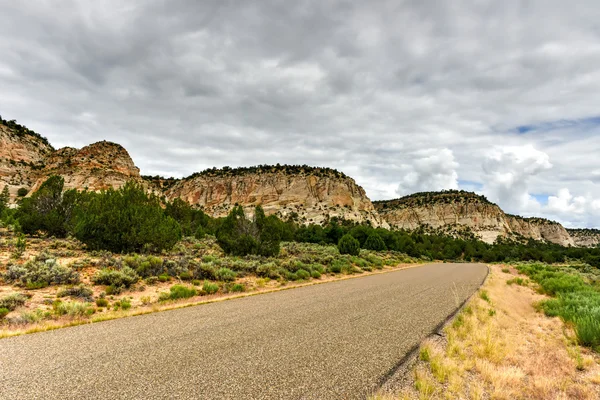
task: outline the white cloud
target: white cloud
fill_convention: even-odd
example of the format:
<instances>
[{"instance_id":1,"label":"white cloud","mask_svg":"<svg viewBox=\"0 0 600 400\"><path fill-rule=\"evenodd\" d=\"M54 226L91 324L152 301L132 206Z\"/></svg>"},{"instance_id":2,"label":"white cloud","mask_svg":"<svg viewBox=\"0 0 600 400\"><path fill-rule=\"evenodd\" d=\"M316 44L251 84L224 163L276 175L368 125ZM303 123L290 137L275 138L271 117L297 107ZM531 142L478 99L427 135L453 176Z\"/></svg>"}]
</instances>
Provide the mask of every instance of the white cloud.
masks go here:
<instances>
[{"instance_id":1,"label":"white cloud","mask_svg":"<svg viewBox=\"0 0 600 400\"><path fill-rule=\"evenodd\" d=\"M445 189L458 189L458 175L456 170L460 165L455 161L453 153L450 149L445 148L443 149L437 149L423 150L413 153L409 159L410 163L401 164L398 173L400 182L395 192L401 196L416 192L425 191L435 191Z\"/></svg>"},{"instance_id":2,"label":"white cloud","mask_svg":"<svg viewBox=\"0 0 600 400\"><path fill-rule=\"evenodd\" d=\"M0 29L0 110L4 118L15 119L44 135L56 146L81 146L104 139L124 144L143 173L185 176L205 167L250 165L279 162L330 166L351 174L374 199L411 191L455 187L457 179L483 185L501 206L514 213L552 215L530 195L557 194L564 187L591 203L600 197L600 120L597 106L600 102L600 3L596 0L579 0L576 7L563 0L508 0L500 2L469 0L441 2L421 0L361 2L309 0L286 5L270 0L236 3L213 0L177 0L165 8L162 2L131 0L26 2L0 0L3 20ZM487 151L499 145L509 148L532 148L549 156L554 168L548 169L543 157L511 151L489 157ZM600 220L587 205L580 219L600 228ZM440 155L430 149L446 149Z\"/></svg>"},{"instance_id":3,"label":"white cloud","mask_svg":"<svg viewBox=\"0 0 600 400\"><path fill-rule=\"evenodd\" d=\"M551 169L552 165L547 154L536 149L531 145L523 146L498 146L488 152L482 166L484 174L484 181L483 192L490 200L497 202L511 212L532 213L539 211L539 203L531 195L529 191L529 184L532 177L542 172Z\"/></svg>"}]
</instances>

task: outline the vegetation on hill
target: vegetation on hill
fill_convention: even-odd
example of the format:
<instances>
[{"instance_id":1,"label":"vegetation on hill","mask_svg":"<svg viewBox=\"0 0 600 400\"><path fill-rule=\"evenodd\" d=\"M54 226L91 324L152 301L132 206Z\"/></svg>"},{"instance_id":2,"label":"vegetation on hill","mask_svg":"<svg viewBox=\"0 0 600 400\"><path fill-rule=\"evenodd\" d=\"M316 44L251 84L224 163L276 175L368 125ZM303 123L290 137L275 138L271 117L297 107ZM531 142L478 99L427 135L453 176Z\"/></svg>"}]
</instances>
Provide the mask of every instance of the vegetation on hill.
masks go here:
<instances>
[{"instance_id":1,"label":"vegetation on hill","mask_svg":"<svg viewBox=\"0 0 600 400\"><path fill-rule=\"evenodd\" d=\"M53 148L47 139L34 131L24 126L17 123L16 120L4 120L0 115L0 125L3 125L9 128L14 132L20 137L30 136L34 137L39 140L46 145L53 149Z\"/></svg>"},{"instance_id":2,"label":"vegetation on hill","mask_svg":"<svg viewBox=\"0 0 600 400\"><path fill-rule=\"evenodd\" d=\"M579 229L571 228L567 228L567 231L569 234L583 236L600 236L600 229L590 228L577 228Z\"/></svg>"},{"instance_id":3,"label":"vegetation on hill","mask_svg":"<svg viewBox=\"0 0 600 400\"><path fill-rule=\"evenodd\" d=\"M192 179L201 176L219 177L226 176L241 176L249 174L281 173L289 175L312 175L320 177L348 178L345 174L332 168L318 167L314 167L306 165L283 165L277 164L275 165L261 165L246 167L231 168L228 166L221 168L210 168L193 174L183 179L185 180Z\"/></svg>"},{"instance_id":4,"label":"vegetation on hill","mask_svg":"<svg viewBox=\"0 0 600 400\"><path fill-rule=\"evenodd\" d=\"M373 203L377 209L384 210L400 208L415 207L438 204L484 204L495 205L491 202L486 197L472 192L461 190L443 190L432 192L419 192L396 199L389 200L375 201Z\"/></svg>"}]
</instances>

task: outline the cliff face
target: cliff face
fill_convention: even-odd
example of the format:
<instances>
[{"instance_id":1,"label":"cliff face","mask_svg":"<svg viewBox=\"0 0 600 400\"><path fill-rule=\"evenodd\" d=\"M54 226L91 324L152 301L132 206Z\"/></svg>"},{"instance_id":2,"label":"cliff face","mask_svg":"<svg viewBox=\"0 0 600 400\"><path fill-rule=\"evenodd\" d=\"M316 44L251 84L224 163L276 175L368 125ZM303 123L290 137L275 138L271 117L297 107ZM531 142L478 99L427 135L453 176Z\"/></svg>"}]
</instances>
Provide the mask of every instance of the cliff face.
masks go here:
<instances>
[{"instance_id":1,"label":"cliff face","mask_svg":"<svg viewBox=\"0 0 600 400\"><path fill-rule=\"evenodd\" d=\"M267 215L275 214L283 218L294 217L301 223L321 223L332 217L340 217L358 222L369 222L374 226L388 226L378 215L363 188L357 185L354 180L333 170L319 168L273 167L263 167L258 171L214 170L210 173L203 173L175 183L166 190L166 196L170 199L178 197L194 205L200 206L209 214L216 217L225 216L235 204L243 205L247 213L251 213L256 205L261 205Z\"/></svg>"},{"instance_id":2,"label":"cliff face","mask_svg":"<svg viewBox=\"0 0 600 400\"><path fill-rule=\"evenodd\" d=\"M574 242L577 247L596 247L600 246L600 229L567 229L567 230Z\"/></svg>"},{"instance_id":3,"label":"cliff face","mask_svg":"<svg viewBox=\"0 0 600 400\"><path fill-rule=\"evenodd\" d=\"M122 146L111 142L101 141L79 149L66 147L58 150L47 157L45 167L40 172L32 189L34 192L49 177L53 175L61 175L65 181L65 189L73 189L98 191L104 189L121 187L129 180L141 181L139 170L134 164L128 153Z\"/></svg>"},{"instance_id":4,"label":"cliff face","mask_svg":"<svg viewBox=\"0 0 600 400\"><path fill-rule=\"evenodd\" d=\"M557 223L538 218L527 219L505 214L497 205L490 202L484 197L469 192L459 191L448 191L446 192L436 192L420 193L395 200L374 202L375 206L380 215L393 227L398 228L412 230L422 226L427 226L434 229L444 229L452 227L467 228L482 240L488 243L492 243L499 237L513 238L519 236L552 242L567 246L574 244L564 227Z\"/></svg>"},{"instance_id":5,"label":"cliff face","mask_svg":"<svg viewBox=\"0 0 600 400\"><path fill-rule=\"evenodd\" d=\"M0 123L0 191L7 185L8 185L12 201L17 195L18 189L24 187L28 189L33 185L40 170L44 168L45 160L54 150L45 140L37 136L26 131L15 129Z\"/></svg>"}]
</instances>

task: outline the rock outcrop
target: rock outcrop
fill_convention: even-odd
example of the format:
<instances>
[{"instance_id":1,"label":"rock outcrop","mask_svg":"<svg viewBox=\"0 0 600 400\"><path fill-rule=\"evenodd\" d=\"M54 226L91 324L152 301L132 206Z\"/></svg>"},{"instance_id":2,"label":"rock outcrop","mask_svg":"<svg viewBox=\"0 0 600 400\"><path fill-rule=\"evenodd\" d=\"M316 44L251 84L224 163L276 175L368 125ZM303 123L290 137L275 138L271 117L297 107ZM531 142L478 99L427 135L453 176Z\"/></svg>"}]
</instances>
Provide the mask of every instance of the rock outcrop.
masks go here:
<instances>
[{"instance_id":1,"label":"rock outcrop","mask_svg":"<svg viewBox=\"0 0 600 400\"><path fill-rule=\"evenodd\" d=\"M165 192L168 199L180 198L194 205L200 206L210 215L217 217L225 216L234 205L238 204L243 206L247 213L251 213L256 205L261 205L268 216L274 214L284 218L292 217L301 223L322 223L331 218L338 217L358 222L368 222L377 227L388 225L379 216L365 192L353 179L337 171L326 168L316 168L304 166L262 166L249 168L209 170L171 184Z\"/></svg>"},{"instance_id":2,"label":"rock outcrop","mask_svg":"<svg viewBox=\"0 0 600 400\"><path fill-rule=\"evenodd\" d=\"M40 172L32 189L34 191L49 177L53 175L61 175L65 181L65 189L73 189L98 191L104 189L121 187L129 180L141 181L139 170L134 164L127 151L121 146L112 142L102 141L78 149L67 147L59 149L47 157L44 168Z\"/></svg>"},{"instance_id":3,"label":"rock outcrop","mask_svg":"<svg viewBox=\"0 0 600 400\"><path fill-rule=\"evenodd\" d=\"M571 237L576 247L600 247L600 229L588 229L567 229L567 231Z\"/></svg>"},{"instance_id":4,"label":"rock outcrop","mask_svg":"<svg viewBox=\"0 0 600 400\"><path fill-rule=\"evenodd\" d=\"M489 201L484 197L471 192L459 191L444 191L419 193L393 200L374 202L375 207L382 217L394 228L413 230L423 226L444 232L466 230L473 233L482 240L488 243L493 243L498 237L509 238L525 237L556 243L566 246L574 244L567 231L558 223L539 218L524 218L506 214L495 204Z\"/></svg>"},{"instance_id":5,"label":"rock outcrop","mask_svg":"<svg viewBox=\"0 0 600 400\"><path fill-rule=\"evenodd\" d=\"M0 190L4 190L4 186L8 185L12 201L17 197L18 189L23 188L29 191L34 184L40 171L45 167L45 160L54 150L46 139L22 126L12 122L0 120Z\"/></svg>"}]
</instances>

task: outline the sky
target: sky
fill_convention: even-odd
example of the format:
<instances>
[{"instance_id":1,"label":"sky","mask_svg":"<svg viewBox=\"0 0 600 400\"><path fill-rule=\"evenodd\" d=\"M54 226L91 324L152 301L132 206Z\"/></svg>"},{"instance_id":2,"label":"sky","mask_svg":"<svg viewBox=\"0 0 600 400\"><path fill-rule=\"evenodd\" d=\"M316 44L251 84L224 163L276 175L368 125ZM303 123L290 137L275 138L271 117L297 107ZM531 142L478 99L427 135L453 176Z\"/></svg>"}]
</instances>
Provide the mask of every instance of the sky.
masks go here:
<instances>
[{"instance_id":1,"label":"sky","mask_svg":"<svg viewBox=\"0 0 600 400\"><path fill-rule=\"evenodd\" d=\"M48 138L55 147L81 147L103 139L123 144L143 174L182 177L209 167L286 163L333 167L353 177L373 200L395 198L418 191L461 188L483 194L512 214L546 217L572 227L600 227L600 3L596 0L507 0L283 1L176 0L20 1L0 0L0 116L16 120Z\"/></svg>"}]
</instances>

